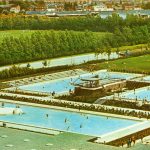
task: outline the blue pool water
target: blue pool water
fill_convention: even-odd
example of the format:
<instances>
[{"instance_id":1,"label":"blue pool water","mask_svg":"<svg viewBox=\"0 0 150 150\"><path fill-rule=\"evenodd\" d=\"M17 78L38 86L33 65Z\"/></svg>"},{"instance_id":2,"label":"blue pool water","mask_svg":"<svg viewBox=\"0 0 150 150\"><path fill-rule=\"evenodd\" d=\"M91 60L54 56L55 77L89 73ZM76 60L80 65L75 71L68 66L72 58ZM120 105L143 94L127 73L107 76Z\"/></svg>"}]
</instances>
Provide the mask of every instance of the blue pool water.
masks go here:
<instances>
[{"instance_id":1,"label":"blue pool water","mask_svg":"<svg viewBox=\"0 0 150 150\"><path fill-rule=\"evenodd\" d=\"M124 73L113 72L100 72L99 74L100 78L105 79L105 78L112 79L126 79L126 80L134 78L140 76L139 74Z\"/></svg>"},{"instance_id":2,"label":"blue pool water","mask_svg":"<svg viewBox=\"0 0 150 150\"><path fill-rule=\"evenodd\" d=\"M7 121L15 123L30 125L41 127L54 129L83 134L97 136L114 131L123 128L139 123L138 121L128 120L122 119L103 116L98 116L94 115L77 113L73 112L64 111L52 109L43 108L27 106L20 105L20 108L26 113L22 115L19 115L0 116L0 120L3 121ZM5 107L15 107L15 105L13 104L5 104ZM50 116L46 117L46 115L47 114ZM67 120L65 123L65 119Z\"/></svg>"},{"instance_id":3,"label":"blue pool water","mask_svg":"<svg viewBox=\"0 0 150 150\"><path fill-rule=\"evenodd\" d=\"M136 89L135 92L133 91L122 93L120 96L123 98L136 99L137 98L139 100L145 100L145 99L149 101L150 101L150 87L148 88L147 86L146 88Z\"/></svg>"},{"instance_id":4,"label":"blue pool water","mask_svg":"<svg viewBox=\"0 0 150 150\"><path fill-rule=\"evenodd\" d=\"M24 90L35 91L42 92L46 92L50 93L51 91L51 94L54 90L56 93L64 92L68 92L70 88L72 91L74 88L74 87L71 83L71 79L64 79L66 80L61 80L46 82L37 83L23 86L19 87L20 89Z\"/></svg>"},{"instance_id":5,"label":"blue pool water","mask_svg":"<svg viewBox=\"0 0 150 150\"><path fill-rule=\"evenodd\" d=\"M146 76L148 77L144 77L143 80L146 81L150 82L150 76Z\"/></svg>"},{"instance_id":6,"label":"blue pool water","mask_svg":"<svg viewBox=\"0 0 150 150\"><path fill-rule=\"evenodd\" d=\"M21 88L19 89L25 90L41 92L47 92L49 93L55 91L56 93L67 92L71 89L72 91L74 88L74 86L70 83L76 83L80 82L80 81L79 77L73 77L71 78L72 77L68 78L56 80L45 82L41 82L28 85L18 87ZM99 72L101 71L97 72L93 74L85 74L80 76L80 78L86 77L90 77L95 75L99 75L100 79L106 79L100 82L103 84L110 83L113 82L110 80L115 79L130 79L135 77L139 75L135 74L122 73L110 72Z\"/></svg>"}]
</instances>

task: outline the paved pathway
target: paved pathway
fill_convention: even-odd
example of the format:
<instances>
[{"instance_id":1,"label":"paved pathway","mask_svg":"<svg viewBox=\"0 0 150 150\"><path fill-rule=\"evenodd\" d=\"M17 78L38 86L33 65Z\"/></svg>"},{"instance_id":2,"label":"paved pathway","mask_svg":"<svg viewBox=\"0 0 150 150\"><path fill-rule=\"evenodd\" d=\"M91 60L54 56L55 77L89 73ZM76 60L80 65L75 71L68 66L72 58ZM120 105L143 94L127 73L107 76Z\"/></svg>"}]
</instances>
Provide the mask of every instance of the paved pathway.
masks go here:
<instances>
[{"instance_id":1,"label":"paved pathway","mask_svg":"<svg viewBox=\"0 0 150 150\"><path fill-rule=\"evenodd\" d=\"M107 61L108 57L107 54L99 54L98 57L95 57L95 53L93 53L89 54L75 55L66 57L58 58L51 59L47 59L48 64L47 67L53 67L67 65L80 64L93 60L102 59L106 59ZM31 69L32 68L34 69L43 68L43 64L44 60L39 60L41 61L30 62ZM119 57L118 56L116 53L112 53L110 56L110 59L114 59ZM3 69L8 69L13 66L12 65L6 66L0 67L0 71L5 70ZM27 63L15 64L18 66L22 67L26 67L28 63L26 62Z\"/></svg>"}]
</instances>

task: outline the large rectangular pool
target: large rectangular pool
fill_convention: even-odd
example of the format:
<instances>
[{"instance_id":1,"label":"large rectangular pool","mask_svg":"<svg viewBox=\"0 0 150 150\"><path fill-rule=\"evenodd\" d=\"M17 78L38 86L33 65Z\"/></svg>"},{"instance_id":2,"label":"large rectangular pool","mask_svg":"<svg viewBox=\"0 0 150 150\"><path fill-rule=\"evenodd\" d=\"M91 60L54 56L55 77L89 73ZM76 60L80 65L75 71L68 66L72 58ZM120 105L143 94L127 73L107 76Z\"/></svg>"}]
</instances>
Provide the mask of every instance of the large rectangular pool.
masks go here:
<instances>
[{"instance_id":1,"label":"large rectangular pool","mask_svg":"<svg viewBox=\"0 0 150 150\"><path fill-rule=\"evenodd\" d=\"M88 135L94 136L98 136L124 128L137 124L139 121L116 118L109 117L96 115L86 114L75 112L73 112L58 110L47 108L34 107L30 106L20 105L20 108L26 113L22 115L16 115L0 116L0 120L3 121L8 121L13 123L17 123L27 125L32 125L38 127L42 127L52 129L56 129L62 131L71 132ZM5 103L5 107L16 107L16 105L15 104L11 104Z\"/></svg>"}]
</instances>

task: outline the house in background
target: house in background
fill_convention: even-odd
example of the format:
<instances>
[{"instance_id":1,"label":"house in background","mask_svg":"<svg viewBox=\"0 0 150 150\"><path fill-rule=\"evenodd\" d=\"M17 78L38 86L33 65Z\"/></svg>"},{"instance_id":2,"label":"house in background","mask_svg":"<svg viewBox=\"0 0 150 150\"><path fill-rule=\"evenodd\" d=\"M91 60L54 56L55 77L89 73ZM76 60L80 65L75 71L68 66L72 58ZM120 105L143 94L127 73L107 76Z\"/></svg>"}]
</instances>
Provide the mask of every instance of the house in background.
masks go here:
<instances>
[{"instance_id":1,"label":"house in background","mask_svg":"<svg viewBox=\"0 0 150 150\"><path fill-rule=\"evenodd\" d=\"M19 13L21 9L19 5L9 4L5 4L7 5L0 5L0 8L2 13L6 11L15 13Z\"/></svg>"},{"instance_id":2,"label":"house in background","mask_svg":"<svg viewBox=\"0 0 150 150\"><path fill-rule=\"evenodd\" d=\"M134 10L142 10L142 7L140 5L136 5L135 7L134 5Z\"/></svg>"},{"instance_id":3,"label":"house in background","mask_svg":"<svg viewBox=\"0 0 150 150\"><path fill-rule=\"evenodd\" d=\"M133 10L134 8L134 6L129 4L124 4L123 7L124 10L128 11L129 10Z\"/></svg>"},{"instance_id":4,"label":"house in background","mask_svg":"<svg viewBox=\"0 0 150 150\"><path fill-rule=\"evenodd\" d=\"M47 9L45 9L49 12L55 12L57 9L57 5L53 3L51 3L47 5Z\"/></svg>"},{"instance_id":5,"label":"house in background","mask_svg":"<svg viewBox=\"0 0 150 150\"><path fill-rule=\"evenodd\" d=\"M97 5L93 6L93 10L96 11L113 11L114 10L112 6L113 5L108 4L108 7L106 4L102 3L98 3Z\"/></svg>"},{"instance_id":6,"label":"house in background","mask_svg":"<svg viewBox=\"0 0 150 150\"><path fill-rule=\"evenodd\" d=\"M10 12L18 13L22 10L21 9L19 5L15 5L10 8Z\"/></svg>"}]
</instances>

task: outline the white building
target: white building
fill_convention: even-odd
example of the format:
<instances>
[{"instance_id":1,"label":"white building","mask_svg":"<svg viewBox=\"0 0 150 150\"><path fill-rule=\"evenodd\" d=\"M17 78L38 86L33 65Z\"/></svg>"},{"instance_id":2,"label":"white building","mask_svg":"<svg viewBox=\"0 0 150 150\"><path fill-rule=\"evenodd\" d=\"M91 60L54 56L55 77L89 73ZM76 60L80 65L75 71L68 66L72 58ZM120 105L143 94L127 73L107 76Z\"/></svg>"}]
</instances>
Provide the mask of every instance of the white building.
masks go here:
<instances>
[{"instance_id":1,"label":"white building","mask_svg":"<svg viewBox=\"0 0 150 150\"><path fill-rule=\"evenodd\" d=\"M95 6L93 6L94 11L113 11L115 9L111 8L106 8L108 7L104 4L102 3L100 4L99 4Z\"/></svg>"},{"instance_id":2,"label":"white building","mask_svg":"<svg viewBox=\"0 0 150 150\"><path fill-rule=\"evenodd\" d=\"M10 8L10 12L19 13L20 11L20 6L18 4L17 6L13 6Z\"/></svg>"}]
</instances>

